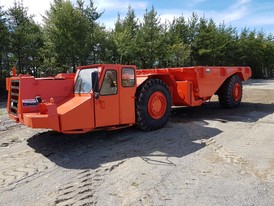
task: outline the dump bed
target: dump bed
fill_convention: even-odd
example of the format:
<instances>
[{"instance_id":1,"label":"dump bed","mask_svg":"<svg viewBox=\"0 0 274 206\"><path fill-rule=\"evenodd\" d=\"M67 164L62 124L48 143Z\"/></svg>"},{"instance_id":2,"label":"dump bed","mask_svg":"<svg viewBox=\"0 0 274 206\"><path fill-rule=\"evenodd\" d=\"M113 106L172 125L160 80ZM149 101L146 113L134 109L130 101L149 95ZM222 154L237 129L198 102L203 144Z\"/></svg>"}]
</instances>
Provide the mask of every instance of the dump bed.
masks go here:
<instances>
[{"instance_id":1,"label":"dump bed","mask_svg":"<svg viewBox=\"0 0 274 206\"><path fill-rule=\"evenodd\" d=\"M204 101L211 98L217 91L225 81L227 79L234 74L238 75L241 79L243 81L247 80L251 75L251 71L250 67L229 67L207 66L195 66L193 67L171 68L159 69L155 69L137 70L137 82L139 85L144 82L148 78L157 78L161 79L166 82L172 92L173 100L173 105L182 105L193 106L200 105Z\"/></svg>"}]
</instances>

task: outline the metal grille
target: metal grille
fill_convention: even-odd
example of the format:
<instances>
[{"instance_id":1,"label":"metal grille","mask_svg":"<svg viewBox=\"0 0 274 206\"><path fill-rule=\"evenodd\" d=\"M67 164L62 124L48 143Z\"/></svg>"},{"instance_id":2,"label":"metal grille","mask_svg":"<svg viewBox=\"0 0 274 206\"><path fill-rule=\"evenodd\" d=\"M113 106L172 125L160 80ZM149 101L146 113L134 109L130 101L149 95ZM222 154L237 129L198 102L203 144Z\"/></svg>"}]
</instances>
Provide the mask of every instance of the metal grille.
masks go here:
<instances>
[{"instance_id":1,"label":"metal grille","mask_svg":"<svg viewBox=\"0 0 274 206\"><path fill-rule=\"evenodd\" d=\"M14 114L15 115L17 115L18 109L18 103L19 93L19 89L20 81L18 80L11 80L11 93L10 112Z\"/></svg>"}]
</instances>

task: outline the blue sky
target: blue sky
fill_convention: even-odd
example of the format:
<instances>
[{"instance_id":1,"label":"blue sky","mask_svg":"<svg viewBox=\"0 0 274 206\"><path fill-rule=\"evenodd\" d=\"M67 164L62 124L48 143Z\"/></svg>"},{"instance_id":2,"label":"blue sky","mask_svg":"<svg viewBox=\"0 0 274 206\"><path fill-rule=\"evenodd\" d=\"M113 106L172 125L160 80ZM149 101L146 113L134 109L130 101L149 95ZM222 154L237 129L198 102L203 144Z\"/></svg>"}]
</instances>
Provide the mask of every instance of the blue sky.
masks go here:
<instances>
[{"instance_id":1,"label":"blue sky","mask_svg":"<svg viewBox=\"0 0 274 206\"><path fill-rule=\"evenodd\" d=\"M108 28L114 28L114 23L117 19L118 12L124 17L130 4L135 11L136 15L141 20L146 9L150 9L153 5L164 23L167 20L171 20L175 17L181 16L183 14L185 18L189 18L193 12L197 13L200 16L204 16L207 18L213 18L216 23L225 22L226 25L231 25L239 30L245 27L259 31L263 30L266 34L270 33L274 34L274 0L157 0L94 0L94 4L98 9L98 11L104 11L103 16L98 20ZM29 13L35 15L35 21L41 23L42 21L41 14L44 14L45 10L49 9L49 6L52 0L40 0L38 4L37 0L23 0L25 6L29 8ZM6 9L13 5L13 0L0 0L0 4ZM89 0L85 1L89 3Z\"/></svg>"},{"instance_id":2,"label":"blue sky","mask_svg":"<svg viewBox=\"0 0 274 206\"><path fill-rule=\"evenodd\" d=\"M274 0L167 0L151 0L153 1L145 0L93 0L99 11L105 11L105 12L99 21L103 23L108 27L113 27L113 23L117 18L117 13L120 12L121 16L125 16L129 3L135 11L138 18L142 19L144 13L146 8L150 9L153 5L161 18L161 21L171 20L175 17L183 15L185 18L189 18L193 12L197 13L200 16L204 16L207 18L213 18L216 23L220 23L224 21L226 25L231 25L240 29L246 27L260 31L262 30L267 33L274 33Z\"/></svg>"}]
</instances>

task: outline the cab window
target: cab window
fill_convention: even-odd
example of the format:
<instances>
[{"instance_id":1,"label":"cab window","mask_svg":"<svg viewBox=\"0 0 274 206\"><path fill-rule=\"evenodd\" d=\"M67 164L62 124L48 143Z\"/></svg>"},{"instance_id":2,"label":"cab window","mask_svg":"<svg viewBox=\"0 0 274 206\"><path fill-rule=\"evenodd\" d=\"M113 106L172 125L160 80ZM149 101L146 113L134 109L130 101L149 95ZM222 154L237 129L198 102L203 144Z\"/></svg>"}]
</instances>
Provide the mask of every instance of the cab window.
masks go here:
<instances>
[{"instance_id":1,"label":"cab window","mask_svg":"<svg viewBox=\"0 0 274 206\"><path fill-rule=\"evenodd\" d=\"M135 73L133 68L123 68L122 71L122 86L125 87L131 87L135 86Z\"/></svg>"},{"instance_id":2,"label":"cab window","mask_svg":"<svg viewBox=\"0 0 274 206\"><path fill-rule=\"evenodd\" d=\"M92 73L96 72L97 73L98 73L98 69L96 68L88 68L86 69L82 69L78 74L75 85L74 86L74 93L89 93L91 91L92 85L91 76L92 78Z\"/></svg>"},{"instance_id":3,"label":"cab window","mask_svg":"<svg viewBox=\"0 0 274 206\"><path fill-rule=\"evenodd\" d=\"M104 77L100 92L100 95L112 95L117 94L117 72L114 70L107 70Z\"/></svg>"}]
</instances>

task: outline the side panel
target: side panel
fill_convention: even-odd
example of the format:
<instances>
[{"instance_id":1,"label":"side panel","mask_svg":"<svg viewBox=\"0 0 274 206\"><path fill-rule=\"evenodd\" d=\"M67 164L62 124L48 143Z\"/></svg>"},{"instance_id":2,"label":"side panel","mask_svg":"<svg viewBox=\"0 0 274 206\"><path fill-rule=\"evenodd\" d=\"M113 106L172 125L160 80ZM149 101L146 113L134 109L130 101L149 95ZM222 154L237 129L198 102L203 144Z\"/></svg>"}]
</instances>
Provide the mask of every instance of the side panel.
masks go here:
<instances>
[{"instance_id":1,"label":"side panel","mask_svg":"<svg viewBox=\"0 0 274 206\"><path fill-rule=\"evenodd\" d=\"M71 94L73 83L73 79L36 79L33 77L22 77L24 78L20 78L19 101L19 103L18 108L20 113L25 113L38 111L38 104L24 104L24 102L29 102L33 101L34 103L36 96L40 96L42 100L49 101L51 97L55 100L54 101L57 105L62 101L66 99Z\"/></svg>"},{"instance_id":2,"label":"side panel","mask_svg":"<svg viewBox=\"0 0 274 206\"><path fill-rule=\"evenodd\" d=\"M192 83L189 81L177 81L176 84L177 85L173 87L172 97L173 95L173 103L175 106L179 106L184 105L191 106L192 102L192 91L193 91L192 87Z\"/></svg>"},{"instance_id":3,"label":"side panel","mask_svg":"<svg viewBox=\"0 0 274 206\"><path fill-rule=\"evenodd\" d=\"M95 108L95 126L98 127L102 127L115 125L119 124L120 116L119 105L120 101L119 100L119 96L120 92L119 87L120 82L118 80L119 75L118 66L116 65L106 65L104 69L104 73L102 74L100 80L101 84L100 90L100 94L99 98L94 100Z\"/></svg>"},{"instance_id":4,"label":"side panel","mask_svg":"<svg viewBox=\"0 0 274 206\"><path fill-rule=\"evenodd\" d=\"M196 66L194 67L171 68L163 69L155 69L141 70L137 70L137 75L140 82L142 82L146 77L158 75L171 75L176 82L181 81L188 81L192 83L192 91L194 96L193 100L198 101L195 105L200 103L200 101L204 101L208 99L213 95L214 95L219 88L225 80L234 74L236 74L240 76L242 80L247 80L251 75L251 69L248 67L221 67L223 66L218 67L210 66Z\"/></svg>"},{"instance_id":5,"label":"side panel","mask_svg":"<svg viewBox=\"0 0 274 206\"><path fill-rule=\"evenodd\" d=\"M117 93L116 95L108 96L100 96L98 100L97 98L95 101L95 117L96 127L101 127L115 125L119 124L119 99Z\"/></svg>"},{"instance_id":6,"label":"side panel","mask_svg":"<svg viewBox=\"0 0 274 206\"><path fill-rule=\"evenodd\" d=\"M73 130L90 130L94 128L95 127L94 122L94 121L93 98L89 95L90 96L77 96L72 98L61 105L57 108L57 112L59 116L60 128L62 132Z\"/></svg>"},{"instance_id":7,"label":"side panel","mask_svg":"<svg viewBox=\"0 0 274 206\"><path fill-rule=\"evenodd\" d=\"M9 91L10 89L10 78L6 78L6 90Z\"/></svg>"},{"instance_id":8,"label":"side panel","mask_svg":"<svg viewBox=\"0 0 274 206\"><path fill-rule=\"evenodd\" d=\"M120 96L121 98L119 107L120 109L120 121L119 119L120 124L134 124L135 122L135 92L136 90L132 88L125 88L121 91Z\"/></svg>"},{"instance_id":9,"label":"side panel","mask_svg":"<svg viewBox=\"0 0 274 206\"><path fill-rule=\"evenodd\" d=\"M206 99L209 98L216 93L216 92L220 87L226 79L235 74L239 75L242 79L242 80L246 80L251 76L251 72L250 68L246 67L198 67L197 70L198 92L199 96L197 97Z\"/></svg>"},{"instance_id":10,"label":"side panel","mask_svg":"<svg viewBox=\"0 0 274 206\"><path fill-rule=\"evenodd\" d=\"M120 85L120 92L119 96L120 100L119 108L120 112L120 124L134 124L135 122L135 103L136 83L136 74L135 72L136 68L132 66L131 67L127 66L123 67L121 67L123 68L118 70L122 72L121 76L120 74L119 76L119 82L123 82ZM130 78L131 83L130 84L126 84L125 82L127 78L125 74L128 69L132 71L129 78ZM120 79L121 77L122 79L121 81Z\"/></svg>"},{"instance_id":11,"label":"side panel","mask_svg":"<svg viewBox=\"0 0 274 206\"><path fill-rule=\"evenodd\" d=\"M199 98L209 98L214 95L214 94L222 84L225 80L227 77L227 75L222 75L222 71L220 68L210 67L200 67L202 68L197 68L197 78L198 86L197 90L198 92Z\"/></svg>"}]
</instances>

